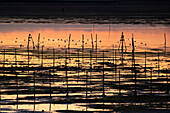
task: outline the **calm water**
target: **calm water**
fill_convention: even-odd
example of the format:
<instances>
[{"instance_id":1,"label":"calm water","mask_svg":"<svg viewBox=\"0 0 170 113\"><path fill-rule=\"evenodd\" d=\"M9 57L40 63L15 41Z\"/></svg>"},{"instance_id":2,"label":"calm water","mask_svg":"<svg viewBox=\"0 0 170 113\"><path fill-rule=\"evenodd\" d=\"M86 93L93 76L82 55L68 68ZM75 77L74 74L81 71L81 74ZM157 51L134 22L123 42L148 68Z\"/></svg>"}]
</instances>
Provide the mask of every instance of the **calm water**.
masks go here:
<instances>
[{"instance_id":1,"label":"calm water","mask_svg":"<svg viewBox=\"0 0 170 113\"><path fill-rule=\"evenodd\" d=\"M136 42L135 44L139 47L144 47L149 48L153 47L158 48L162 48L164 44L164 33L166 33L167 37L167 46L169 46L169 42L168 38L170 31L170 27L168 24L167 26L163 25L147 25L143 24L139 25L131 24L80 24L17 24L13 23L15 24L0 24L0 34L1 38L0 41L3 41L0 46L11 47L19 47L20 43L26 46L29 32L31 34L36 46L38 38L38 35L40 32L41 38L40 42L46 47L53 48L58 48L58 45L60 45L59 48L63 48L68 45L68 42L69 34L71 34L71 46L77 48L81 48L81 44L80 42L82 38L82 34L84 34L85 42L86 43L85 47L90 47L91 45L91 34L93 35L94 41L97 33L98 36L98 41L102 41L100 42L99 42L98 46L104 48L109 48L111 49L113 44L115 45L119 45L118 40L119 42L122 33L123 31L126 40L127 46L131 43L132 33L134 34L134 39L135 37ZM144 44L148 44L145 47Z\"/></svg>"},{"instance_id":2,"label":"calm water","mask_svg":"<svg viewBox=\"0 0 170 113\"><path fill-rule=\"evenodd\" d=\"M170 48L170 41L169 37L170 33L170 27L169 25L123 24L23 24L0 24L0 57L1 99L0 112L61 112L66 110L75 111L109 111L144 110L161 110L163 111L169 109L169 88ZM125 42L123 48L124 50L122 55L120 40L123 31ZM133 60L132 53L132 32L134 38L135 56ZM29 33L31 36L29 50L27 48ZM69 38L70 33L71 34L70 43L70 47L68 50ZM39 48L38 52L38 36L40 32ZM166 33L166 53L165 50L165 37L164 33ZM92 41L95 47L92 50ZM84 35L84 43L82 43L82 38ZM33 49L33 41L34 43L35 49ZM137 91L137 96L133 93ZM96 41L96 33L97 35L97 44ZM82 49L82 45L84 45L84 49ZM152 96L153 100L149 100Z\"/></svg>"}]
</instances>

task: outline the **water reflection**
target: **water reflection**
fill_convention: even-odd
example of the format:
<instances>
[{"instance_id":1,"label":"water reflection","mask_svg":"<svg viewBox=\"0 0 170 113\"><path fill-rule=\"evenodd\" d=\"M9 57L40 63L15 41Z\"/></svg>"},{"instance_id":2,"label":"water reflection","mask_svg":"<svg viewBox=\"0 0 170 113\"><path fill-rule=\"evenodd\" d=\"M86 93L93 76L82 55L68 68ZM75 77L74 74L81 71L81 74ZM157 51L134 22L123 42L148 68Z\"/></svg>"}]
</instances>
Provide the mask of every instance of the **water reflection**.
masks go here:
<instances>
[{"instance_id":1,"label":"water reflection","mask_svg":"<svg viewBox=\"0 0 170 113\"><path fill-rule=\"evenodd\" d=\"M169 109L169 60L169 41L167 36L166 49L167 47L166 53L164 50L164 33L169 37L169 27L160 25L155 26L143 25L67 25L35 24L10 24L2 24L0 31L1 41L2 39L0 54L0 72L1 90L0 88L1 106L0 111L3 112L43 112L84 111L121 111L129 110L133 111L140 110L150 110L154 111L156 109ZM132 39L132 33L134 33L134 38ZM122 39L124 41L125 38L125 42L121 43Z\"/></svg>"},{"instance_id":2,"label":"water reflection","mask_svg":"<svg viewBox=\"0 0 170 113\"><path fill-rule=\"evenodd\" d=\"M84 34L85 44L86 47L90 47L91 43L90 45L91 34L93 35L94 39L96 34L98 35L99 47L110 48L112 47L112 44L118 45L119 38L122 31L124 32L127 45L131 44L131 34L134 33L136 42L136 44L140 45L140 47L145 47L145 43L146 44L148 48L152 46L161 48L164 42L164 38L163 33L166 33L168 37L169 35L170 28L169 26L159 25L154 26L146 25L135 25L113 24L109 25L103 24L89 25L91 24L64 24L66 25L60 24L1 24L0 28L0 32L1 40L2 41L1 46L9 45L7 46L14 45L20 48L20 45L23 45L23 47L26 47L28 34L31 33L31 34L36 45L37 45L38 37L39 32L41 35L41 44L44 44L46 48L47 47L55 47L55 48L59 47L59 48L63 47L63 48L67 46L69 34L71 34L71 46L73 47L80 48L81 46L80 40L82 39L82 34ZM167 38L167 44L169 44L169 40Z\"/></svg>"}]
</instances>

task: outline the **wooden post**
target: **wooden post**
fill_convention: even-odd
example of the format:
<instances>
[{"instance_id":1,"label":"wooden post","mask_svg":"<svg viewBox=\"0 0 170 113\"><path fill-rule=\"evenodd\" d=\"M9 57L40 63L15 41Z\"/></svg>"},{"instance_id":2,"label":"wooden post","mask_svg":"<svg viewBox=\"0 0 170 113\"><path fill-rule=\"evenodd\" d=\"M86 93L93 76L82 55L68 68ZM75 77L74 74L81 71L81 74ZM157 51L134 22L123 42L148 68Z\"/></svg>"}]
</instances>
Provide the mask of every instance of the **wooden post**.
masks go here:
<instances>
[{"instance_id":1,"label":"wooden post","mask_svg":"<svg viewBox=\"0 0 170 113\"><path fill-rule=\"evenodd\" d=\"M40 34L39 32L38 39L37 49L38 53L38 59L40 57L39 53L40 41Z\"/></svg>"},{"instance_id":2,"label":"wooden post","mask_svg":"<svg viewBox=\"0 0 170 113\"><path fill-rule=\"evenodd\" d=\"M18 105L18 76L15 68L16 81L16 88L17 98L16 96L17 103ZM17 62L16 49L15 50L15 66L16 68L17 64L16 62Z\"/></svg>"},{"instance_id":3,"label":"wooden post","mask_svg":"<svg viewBox=\"0 0 170 113\"><path fill-rule=\"evenodd\" d=\"M71 33L69 36L68 47L68 49L70 49L70 45L71 37Z\"/></svg>"},{"instance_id":4,"label":"wooden post","mask_svg":"<svg viewBox=\"0 0 170 113\"><path fill-rule=\"evenodd\" d=\"M51 92L52 94L51 87L51 71L49 69L49 81L50 93L50 99L52 99Z\"/></svg>"},{"instance_id":5,"label":"wooden post","mask_svg":"<svg viewBox=\"0 0 170 113\"><path fill-rule=\"evenodd\" d=\"M93 37L91 33L91 39L92 49L92 53L93 51L94 46L93 43Z\"/></svg>"},{"instance_id":6,"label":"wooden post","mask_svg":"<svg viewBox=\"0 0 170 113\"><path fill-rule=\"evenodd\" d=\"M115 81L116 81L117 69L116 58L117 60L116 53L116 48L115 51L115 64L114 62L115 68Z\"/></svg>"},{"instance_id":7,"label":"wooden post","mask_svg":"<svg viewBox=\"0 0 170 113\"><path fill-rule=\"evenodd\" d=\"M97 62L97 48L98 50L97 45L97 33L96 36L96 64Z\"/></svg>"},{"instance_id":8,"label":"wooden post","mask_svg":"<svg viewBox=\"0 0 170 113\"><path fill-rule=\"evenodd\" d=\"M104 60L104 49L103 52L103 78L102 76L103 80L102 78L103 86L103 98L105 95L105 87L104 78L105 80L104 71L105 71L104 64L105 63Z\"/></svg>"},{"instance_id":9,"label":"wooden post","mask_svg":"<svg viewBox=\"0 0 170 113\"><path fill-rule=\"evenodd\" d=\"M90 50L90 82L91 84L92 72L92 50Z\"/></svg>"},{"instance_id":10,"label":"wooden post","mask_svg":"<svg viewBox=\"0 0 170 113\"><path fill-rule=\"evenodd\" d=\"M120 84L120 70L119 72L119 95L121 95L121 91Z\"/></svg>"},{"instance_id":11,"label":"wooden post","mask_svg":"<svg viewBox=\"0 0 170 113\"><path fill-rule=\"evenodd\" d=\"M146 81L146 76L147 78L146 73L146 50L145 53L145 83Z\"/></svg>"},{"instance_id":12,"label":"wooden post","mask_svg":"<svg viewBox=\"0 0 170 113\"><path fill-rule=\"evenodd\" d=\"M135 49L134 45L134 41L133 34L132 35L132 64L135 64L134 53ZM134 65L133 65L134 67L136 66Z\"/></svg>"},{"instance_id":13,"label":"wooden post","mask_svg":"<svg viewBox=\"0 0 170 113\"><path fill-rule=\"evenodd\" d=\"M16 74L16 92L17 98L16 96L17 106L17 110L18 108L18 97L19 99L18 90L18 77L17 72L15 72Z\"/></svg>"},{"instance_id":14,"label":"wooden post","mask_svg":"<svg viewBox=\"0 0 170 113\"><path fill-rule=\"evenodd\" d=\"M29 66L29 43L31 36L31 34L29 34L28 39L27 49L28 53L28 68Z\"/></svg>"},{"instance_id":15,"label":"wooden post","mask_svg":"<svg viewBox=\"0 0 170 113\"><path fill-rule=\"evenodd\" d=\"M5 68L5 58L6 52L4 48L4 52L3 63L3 68Z\"/></svg>"},{"instance_id":16,"label":"wooden post","mask_svg":"<svg viewBox=\"0 0 170 113\"><path fill-rule=\"evenodd\" d=\"M55 65L55 49L53 47L53 83L54 81L54 75L55 69L54 71Z\"/></svg>"},{"instance_id":17,"label":"wooden post","mask_svg":"<svg viewBox=\"0 0 170 113\"><path fill-rule=\"evenodd\" d=\"M135 90L134 94L136 97L137 93L137 90L136 92L137 88L137 83L136 76L137 78L136 73L135 61L134 54L135 49L134 46L134 42L133 33L132 36L132 48L133 46L132 51L132 63L133 61L132 65L134 66L133 69L134 73L135 71L135 82L134 80L135 84Z\"/></svg>"},{"instance_id":18,"label":"wooden post","mask_svg":"<svg viewBox=\"0 0 170 113\"><path fill-rule=\"evenodd\" d=\"M15 67L17 67L17 58L16 51L16 47L15 49Z\"/></svg>"},{"instance_id":19,"label":"wooden post","mask_svg":"<svg viewBox=\"0 0 170 113\"><path fill-rule=\"evenodd\" d=\"M86 72L86 99L87 101L87 97L88 89L87 91L88 85L87 87L88 83L87 85L88 79L88 72Z\"/></svg>"},{"instance_id":20,"label":"wooden post","mask_svg":"<svg viewBox=\"0 0 170 113\"><path fill-rule=\"evenodd\" d=\"M114 50L114 44L113 47L113 65L115 60L114 59L115 50L114 52L115 48Z\"/></svg>"},{"instance_id":21,"label":"wooden post","mask_svg":"<svg viewBox=\"0 0 170 113\"><path fill-rule=\"evenodd\" d=\"M166 55L166 33L164 33L164 42L165 40L164 45L164 51Z\"/></svg>"},{"instance_id":22,"label":"wooden post","mask_svg":"<svg viewBox=\"0 0 170 113\"><path fill-rule=\"evenodd\" d=\"M84 33L82 36L82 63L84 63Z\"/></svg>"},{"instance_id":23,"label":"wooden post","mask_svg":"<svg viewBox=\"0 0 170 113\"><path fill-rule=\"evenodd\" d=\"M150 92L152 96L152 68L151 70L151 75L150 79L151 77L150 84L150 88L151 86Z\"/></svg>"},{"instance_id":24,"label":"wooden post","mask_svg":"<svg viewBox=\"0 0 170 113\"><path fill-rule=\"evenodd\" d=\"M35 74L36 76L35 71L34 69L34 112L35 110L35 101L36 97L35 86L35 81L36 83L35 78Z\"/></svg>"},{"instance_id":25,"label":"wooden post","mask_svg":"<svg viewBox=\"0 0 170 113\"><path fill-rule=\"evenodd\" d=\"M169 87L168 83L169 79L168 74L168 69L166 69L166 73L167 85L167 89L166 93L169 94Z\"/></svg>"},{"instance_id":26,"label":"wooden post","mask_svg":"<svg viewBox=\"0 0 170 113\"><path fill-rule=\"evenodd\" d=\"M68 49L68 51L69 57L71 56L70 51L70 47L71 37L71 33L69 36ZM69 58L69 62L71 62L70 58Z\"/></svg>"},{"instance_id":27,"label":"wooden post","mask_svg":"<svg viewBox=\"0 0 170 113\"><path fill-rule=\"evenodd\" d=\"M158 54L158 79L160 75L160 71L159 58L159 51Z\"/></svg>"},{"instance_id":28,"label":"wooden post","mask_svg":"<svg viewBox=\"0 0 170 113\"><path fill-rule=\"evenodd\" d=\"M42 54L41 63L41 67L43 67L43 47L45 46L42 46Z\"/></svg>"},{"instance_id":29,"label":"wooden post","mask_svg":"<svg viewBox=\"0 0 170 113\"><path fill-rule=\"evenodd\" d=\"M77 50L78 56L78 66L77 70L78 74L78 79L79 77L79 68L80 70L79 63L79 49Z\"/></svg>"},{"instance_id":30,"label":"wooden post","mask_svg":"<svg viewBox=\"0 0 170 113\"><path fill-rule=\"evenodd\" d=\"M167 85L167 91L166 92L167 96L166 94L167 100L169 99L169 98L168 94L169 96L169 87L168 80L169 82L168 75L168 69L166 69L166 73ZM168 101L167 101L166 105L166 109L170 108L168 107L169 103L169 101Z\"/></svg>"},{"instance_id":31,"label":"wooden post","mask_svg":"<svg viewBox=\"0 0 170 113\"><path fill-rule=\"evenodd\" d=\"M123 60L124 48L124 40L125 42L124 36L122 31L121 40L120 38L120 42L119 46L121 43L122 48L121 46L121 51L122 59L121 57L122 63L123 66ZM126 48L125 47L125 49L126 49Z\"/></svg>"},{"instance_id":32,"label":"wooden post","mask_svg":"<svg viewBox=\"0 0 170 113\"><path fill-rule=\"evenodd\" d=\"M67 92L66 96L68 100L68 81L67 68L67 48L65 51L65 70L66 80L67 88Z\"/></svg>"}]
</instances>

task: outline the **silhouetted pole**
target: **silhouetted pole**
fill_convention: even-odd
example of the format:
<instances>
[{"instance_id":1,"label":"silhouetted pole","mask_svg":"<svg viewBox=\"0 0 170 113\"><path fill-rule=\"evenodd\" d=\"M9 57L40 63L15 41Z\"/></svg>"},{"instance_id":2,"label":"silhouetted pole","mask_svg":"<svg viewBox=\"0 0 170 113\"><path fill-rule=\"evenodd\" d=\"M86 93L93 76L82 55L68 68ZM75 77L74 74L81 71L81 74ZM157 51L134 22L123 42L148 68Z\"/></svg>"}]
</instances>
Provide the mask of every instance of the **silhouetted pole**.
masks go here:
<instances>
[{"instance_id":1,"label":"silhouetted pole","mask_svg":"<svg viewBox=\"0 0 170 113\"><path fill-rule=\"evenodd\" d=\"M134 66L135 62L134 53L135 49L134 42L133 33L132 36L132 63L135 68L135 64Z\"/></svg>"},{"instance_id":2,"label":"silhouetted pole","mask_svg":"<svg viewBox=\"0 0 170 113\"><path fill-rule=\"evenodd\" d=\"M67 92L66 96L68 100L68 81L67 68L67 48L65 51L65 70L66 80L67 88Z\"/></svg>"},{"instance_id":3,"label":"silhouetted pole","mask_svg":"<svg viewBox=\"0 0 170 113\"><path fill-rule=\"evenodd\" d=\"M123 60L123 51L124 53L123 49L124 51L123 46L124 42L123 44L124 38L123 31L122 33L121 40L120 40L122 44L121 53L122 51L122 60ZM123 61L122 61L122 62L123 62Z\"/></svg>"},{"instance_id":4,"label":"silhouetted pole","mask_svg":"<svg viewBox=\"0 0 170 113\"><path fill-rule=\"evenodd\" d=\"M3 67L4 71L3 69L3 75L5 73L4 69L5 71L5 50L4 48L3 57ZM2 98L1 95L2 97L1 90L2 85L0 88L0 100L2 100ZM2 79L2 81L3 81L3 80ZM1 106L1 105L0 104L0 106Z\"/></svg>"},{"instance_id":5,"label":"silhouetted pole","mask_svg":"<svg viewBox=\"0 0 170 113\"><path fill-rule=\"evenodd\" d=\"M33 75L34 73L34 112L35 110L35 103L36 95L35 92L36 94L35 89L35 84L36 80L35 82L35 77L36 73L35 75L35 69Z\"/></svg>"},{"instance_id":6,"label":"silhouetted pole","mask_svg":"<svg viewBox=\"0 0 170 113\"><path fill-rule=\"evenodd\" d=\"M78 74L78 79L79 77L79 68L80 70L79 63L79 49L77 50L78 56L78 66L77 70Z\"/></svg>"},{"instance_id":7,"label":"silhouetted pole","mask_svg":"<svg viewBox=\"0 0 170 113\"><path fill-rule=\"evenodd\" d=\"M121 57L122 63L123 65L123 59L124 51L124 47L125 45L125 53L126 51L126 44L124 45L125 41L124 37L123 32L122 33L119 46L119 48L121 44L121 51L122 59Z\"/></svg>"},{"instance_id":8,"label":"silhouetted pole","mask_svg":"<svg viewBox=\"0 0 170 113\"><path fill-rule=\"evenodd\" d=\"M114 48L114 44L113 47L113 65L114 63L114 55L115 53Z\"/></svg>"},{"instance_id":9,"label":"silhouetted pole","mask_svg":"<svg viewBox=\"0 0 170 113\"><path fill-rule=\"evenodd\" d=\"M136 77L136 71L135 62L134 53L135 49L134 46L134 42L133 33L132 35L132 59L133 63L132 63L134 67L133 69L135 73L135 90L134 95L136 96L137 95L137 91L136 90L137 85L136 82L137 84Z\"/></svg>"},{"instance_id":10,"label":"silhouetted pole","mask_svg":"<svg viewBox=\"0 0 170 113\"><path fill-rule=\"evenodd\" d=\"M97 48L98 50L97 45L97 33L96 36L96 64L97 62Z\"/></svg>"},{"instance_id":11,"label":"silhouetted pole","mask_svg":"<svg viewBox=\"0 0 170 113\"><path fill-rule=\"evenodd\" d=\"M165 40L164 45L165 50L164 51L166 55L166 33L164 33L164 42Z\"/></svg>"},{"instance_id":12,"label":"silhouetted pole","mask_svg":"<svg viewBox=\"0 0 170 113\"><path fill-rule=\"evenodd\" d=\"M68 49L69 57L70 55L70 47L71 37L71 33L69 36ZM71 62L70 58L69 59Z\"/></svg>"},{"instance_id":13,"label":"silhouetted pole","mask_svg":"<svg viewBox=\"0 0 170 113\"><path fill-rule=\"evenodd\" d=\"M160 71L159 58L159 51L158 54L158 79L160 75Z\"/></svg>"},{"instance_id":14,"label":"silhouetted pole","mask_svg":"<svg viewBox=\"0 0 170 113\"><path fill-rule=\"evenodd\" d=\"M71 33L69 36L68 47L68 51L70 49L70 45L71 37Z\"/></svg>"},{"instance_id":15,"label":"silhouetted pole","mask_svg":"<svg viewBox=\"0 0 170 113\"><path fill-rule=\"evenodd\" d=\"M29 34L28 39L27 49L28 53L28 68L29 66L29 43L31 35L32 34Z\"/></svg>"},{"instance_id":16,"label":"silhouetted pole","mask_svg":"<svg viewBox=\"0 0 170 113\"><path fill-rule=\"evenodd\" d=\"M105 88L104 85L105 87L104 78L105 80L104 71L105 71L104 64L105 64L104 59L104 49L103 52L103 78L102 76L103 80L102 78L103 86L103 98L105 95Z\"/></svg>"},{"instance_id":17,"label":"silhouetted pole","mask_svg":"<svg viewBox=\"0 0 170 113\"><path fill-rule=\"evenodd\" d=\"M6 60L5 62L6 56L6 50L4 48L4 52L2 53L4 53L3 58L3 70L4 68L3 72L3 76L6 76L4 75L5 73L5 68ZM0 100L3 98L1 97L2 95L0 91Z\"/></svg>"},{"instance_id":18,"label":"silhouetted pole","mask_svg":"<svg viewBox=\"0 0 170 113\"><path fill-rule=\"evenodd\" d=\"M5 68L5 56L6 52L4 48L4 52L3 63L3 68Z\"/></svg>"},{"instance_id":19,"label":"silhouetted pole","mask_svg":"<svg viewBox=\"0 0 170 113\"><path fill-rule=\"evenodd\" d=\"M29 34L28 39L27 49L28 51L28 68L29 66L29 51L30 53L29 47L29 43L32 39L33 47L33 51L35 49L34 42L32 37L31 34ZM31 40L30 41L30 39L31 39Z\"/></svg>"},{"instance_id":20,"label":"silhouetted pole","mask_svg":"<svg viewBox=\"0 0 170 113\"><path fill-rule=\"evenodd\" d=\"M166 73L167 85L167 89L166 93L169 94L169 89L170 91L169 87L168 82L169 81L168 76L168 69L166 69Z\"/></svg>"},{"instance_id":21,"label":"silhouetted pole","mask_svg":"<svg viewBox=\"0 0 170 113\"><path fill-rule=\"evenodd\" d=\"M115 51L114 51L114 45L113 45L113 64L115 64L115 59L114 59L115 57L114 54L115 54ZM114 74L113 74L113 78L114 78ZM113 67L113 70L114 70L114 67ZM115 66L113 65L113 66ZM113 72L113 73L115 73Z\"/></svg>"},{"instance_id":22,"label":"silhouetted pole","mask_svg":"<svg viewBox=\"0 0 170 113\"><path fill-rule=\"evenodd\" d=\"M150 88L151 86L150 92L152 96L152 68L151 70L151 74L150 79L151 77L150 84Z\"/></svg>"},{"instance_id":23,"label":"silhouetted pole","mask_svg":"<svg viewBox=\"0 0 170 113\"><path fill-rule=\"evenodd\" d=\"M88 86L87 81L88 83L88 70L86 73L86 98L87 100L87 96L88 90L87 91Z\"/></svg>"},{"instance_id":24,"label":"silhouetted pole","mask_svg":"<svg viewBox=\"0 0 170 113\"><path fill-rule=\"evenodd\" d=\"M18 96L19 98L18 91L18 77L17 72L15 72L16 74L16 92L17 98L16 96L17 104L17 110L18 108Z\"/></svg>"},{"instance_id":25,"label":"silhouetted pole","mask_svg":"<svg viewBox=\"0 0 170 113\"><path fill-rule=\"evenodd\" d=\"M40 34L39 32L38 39L37 49L38 53L38 58L40 57L39 53L40 54L39 52L40 42Z\"/></svg>"},{"instance_id":26,"label":"silhouetted pole","mask_svg":"<svg viewBox=\"0 0 170 113\"><path fill-rule=\"evenodd\" d=\"M167 85L167 89L166 93L167 95L166 94L167 100L169 99L169 95L168 97L169 93L169 86L168 81L169 81L168 76L167 72L168 74L168 69L166 69L166 73ZM168 107L169 103L169 101L167 101L166 105L166 109L170 108Z\"/></svg>"},{"instance_id":27,"label":"silhouetted pole","mask_svg":"<svg viewBox=\"0 0 170 113\"><path fill-rule=\"evenodd\" d=\"M91 39L92 49L92 53L94 48L93 41L93 37L91 33Z\"/></svg>"},{"instance_id":28,"label":"silhouetted pole","mask_svg":"<svg viewBox=\"0 0 170 113\"><path fill-rule=\"evenodd\" d=\"M42 53L41 63L41 67L43 67L43 47L45 46L42 46L42 50L41 55Z\"/></svg>"},{"instance_id":29,"label":"silhouetted pole","mask_svg":"<svg viewBox=\"0 0 170 113\"><path fill-rule=\"evenodd\" d=\"M51 92L52 94L51 85L51 70L49 70L49 81L50 93L50 99L52 99Z\"/></svg>"},{"instance_id":30,"label":"silhouetted pole","mask_svg":"<svg viewBox=\"0 0 170 113\"><path fill-rule=\"evenodd\" d=\"M84 33L82 36L82 63L84 63Z\"/></svg>"},{"instance_id":31,"label":"silhouetted pole","mask_svg":"<svg viewBox=\"0 0 170 113\"><path fill-rule=\"evenodd\" d=\"M16 92L17 98L16 96L17 104L17 110L18 108L18 76L15 68L16 81ZM15 67L17 67L17 62L16 49L15 50Z\"/></svg>"},{"instance_id":32,"label":"silhouetted pole","mask_svg":"<svg viewBox=\"0 0 170 113\"><path fill-rule=\"evenodd\" d=\"M120 70L119 72L119 95L121 95L121 91L120 84Z\"/></svg>"},{"instance_id":33,"label":"silhouetted pole","mask_svg":"<svg viewBox=\"0 0 170 113\"><path fill-rule=\"evenodd\" d=\"M92 50L90 50L90 82L91 84L92 72Z\"/></svg>"},{"instance_id":34,"label":"silhouetted pole","mask_svg":"<svg viewBox=\"0 0 170 113\"><path fill-rule=\"evenodd\" d=\"M53 47L53 83L54 81L54 74L55 70L54 72L55 64L55 49Z\"/></svg>"},{"instance_id":35,"label":"silhouetted pole","mask_svg":"<svg viewBox=\"0 0 170 113\"><path fill-rule=\"evenodd\" d=\"M17 58L16 51L16 47L15 49L15 67L17 67Z\"/></svg>"},{"instance_id":36,"label":"silhouetted pole","mask_svg":"<svg viewBox=\"0 0 170 113\"><path fill-rule=\"evenodd\" d=\"M146 50L145 52L145 82L146 80Z\"/></svg>"},{"instance_id":37,"label":"silhouetted pole","mask_svg":"<svg viewBox=\"0 0 170 113\"><path fill-rule=\"evenodd\" d=\"M116 81L117 69L116 58L117 58L116 55L116 48L115 51L115 64L114 62L115 66L115 81Z\"/></svg>"}]
</instances>

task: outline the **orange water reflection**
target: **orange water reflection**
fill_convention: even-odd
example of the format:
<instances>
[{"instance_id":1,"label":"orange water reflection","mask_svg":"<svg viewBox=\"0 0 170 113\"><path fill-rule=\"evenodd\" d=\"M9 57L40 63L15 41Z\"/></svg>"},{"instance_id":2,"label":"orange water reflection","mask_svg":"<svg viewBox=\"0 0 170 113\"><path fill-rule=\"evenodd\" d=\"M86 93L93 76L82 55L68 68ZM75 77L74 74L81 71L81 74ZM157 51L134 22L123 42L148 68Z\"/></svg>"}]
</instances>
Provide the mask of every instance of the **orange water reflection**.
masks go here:
<instances>
[{"instance_id":1,"label":"orange water reflection","mask_svg":"<svg viewBox=\"0 0 170 113\"><path fill-rule=\"evenodd\" d=\"M121 32L124 32L125 38L128 46L131 42L132 33L134 34L136 41L136 45L142 47L146 47L144 44L147 44L147 47L151 47L163 48L164 40L164 33L166 33L167 37L167 46L169 46L170 42L168 37L170 33L170 26L158 25L153 26L149 25L126 25L124 24L120 25L116 24L106 25L99 24L101 25L95 25L87 24L89 25L81 24L1 24L0 27L0 36L1 46L5 46L6 45L14 47L19 47L21 44L26 46L27 42L27 38L29 33L31 34L35 43L35 45L37 44L38 36L39 32L41 35L41 44L45 45L45 47L51 47L55 48L62 47L67 47L69 34L71 34L71 47L81 48L81 38L83 33L85 36L85 47L91 47L91 34L93 34L93 38L94 42L96 40L95 36L97 33L98 39L98 46L104 48L111 48L113 44L117 46L121 35Z\"/></svg>"}]
</instances>

